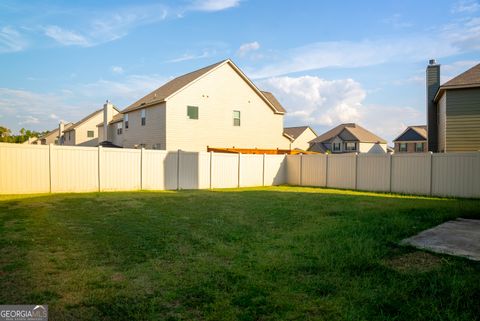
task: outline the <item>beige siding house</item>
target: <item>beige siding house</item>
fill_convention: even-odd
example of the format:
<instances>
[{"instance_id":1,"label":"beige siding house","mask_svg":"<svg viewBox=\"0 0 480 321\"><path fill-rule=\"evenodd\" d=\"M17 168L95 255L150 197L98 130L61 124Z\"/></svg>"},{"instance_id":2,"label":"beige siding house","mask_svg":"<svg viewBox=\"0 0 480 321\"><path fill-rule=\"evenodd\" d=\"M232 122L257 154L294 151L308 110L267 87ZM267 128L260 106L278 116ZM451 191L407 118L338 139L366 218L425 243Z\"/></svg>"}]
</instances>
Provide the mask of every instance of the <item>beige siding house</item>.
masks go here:
<instances>
[{"instance_id":1,"label":"beige siding house","mask_svg":"<svg viewBox=\"0 0 480 321\"><path fill-rule=\"evenodd\" d=\"M72 146L98 146L99 142L98 135L99 130L98 130L97 126L99 123L104 121L104 107L90 114L78 122L63 131L63 145ZM119 112L113 107L111 108L113 109L112 113L116 114Z\"/></svg>"},{"instance_id":2,"label":"beige siding house","mask_svg":"<svg viewBox=\"0 0 480 321\"><path fill-rule=\"evenodd\" d=\"M310 146L309 142L316 138L318 136L313 129L308 126L300 126L296 127L288 127L284 128L284 135L290 139L290 149L297 149L306 151Z\"/></svg>"},{"instance_id":3,"label":"beige siding house","mask_svg":"<svg viewBox=\"0 0 480 321\"><path fill-rule=\"evenodd\" d=\"M260 91L231 60L226 60L176 78L140 99L122 111L122 116L117 116L108 122L110 136L106 140L115 145L128 148L144 147L150 149L206 151L207 147L220 148L229 148L290 149L290 140L283 132L284 109L271 93Z\"/></svg>"},{"instance_id":4,"label":"beige siding house","mask_svg":"<svg viewBox=\"0 0 480 321\"><path fill-rule=\"evenodd\" d=\"M61 144L61 135L59 135L59 132L69 128L74 125L72 124L74 123L68 123L64 124L63 121L59 126L59 127L50 131L44 135L41 136L37 138L31 139L30 139L24 143L31 144L46 145L53 144L57 144L55 145Z\"/></svg>"},{"instance_id":5,"label":"beige siding house","mask_svg":"<svg viewBox=\"0 0 480 321\"><path fill-rule=\"evenodd\" d=\"M422 153L428 151L427 144L427 126L423 125L417 126L410 126L401 134L394 140L394 149L395 153Z\"/></svg>"},{"instance_id":6,"label":"beige siding house","mask_svg":"<svg viewBox=\"0 0 480 321\"><path fill-rule=\"evenodd\" d=\"M429 144L429 150L435 152L455 152L480 151L480 63L440 86L440 66L432 59L427 69L427 88L434 87L437 91L427 90L428 131Z\"/></svg>"},{"instance_id":7,"label":"beige siding house","mask_svg":"<svg viewBox=\"0 0 480 321\"><path fill-rule=\"evenodd\" d=\"M364 128L354 123L346 123L338 126L310 141L310 146L309 151L319 152L324 153L328 152L333 153L350 153L354 152L359 153L387 153L387 142L383 139Z\"/></svg>"}]
</instances>

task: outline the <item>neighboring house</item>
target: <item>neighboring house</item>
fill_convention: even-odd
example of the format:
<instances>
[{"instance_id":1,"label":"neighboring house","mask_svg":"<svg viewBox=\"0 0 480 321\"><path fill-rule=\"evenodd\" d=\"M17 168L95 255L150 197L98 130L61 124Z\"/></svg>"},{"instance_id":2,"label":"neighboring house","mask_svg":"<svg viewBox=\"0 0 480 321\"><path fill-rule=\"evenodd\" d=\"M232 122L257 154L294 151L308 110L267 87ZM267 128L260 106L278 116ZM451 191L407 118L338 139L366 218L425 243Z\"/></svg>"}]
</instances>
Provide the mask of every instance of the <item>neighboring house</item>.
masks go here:
<instances>
[{"instance_id":1,"label":"neighboring house","mask_svg":"<svg viewBox=\"0 0 480 321\"><path fill-rule=\"evenodd\" d=\"M107 102L104 107L90 114L78 122L68 128L63 130L62 145L73 146L98 146L99 142L97 124L105 120L111 120L119 111L114 106Z\"/></svg>"},{"instance_id":2,"label":"neighboring house","mask_svg":"<svg viewBox=\"0 0 480 321\"><path fill-rule=\"evenodd\" d=\"M311 141L309 151L319 152L324 153L329 152L334 153L348 153L352 152L365 153L387 153L387 142L383 139L362 127L354 123L346 123L338 126L317 137Z\"/></svg>"},{"instance_id":3,"label":"neighboring house","mask_svg":"<svg viewBox=\"0 0 480 321\"><path fill-rule=\"evenodd\" d=\"M288 149L290 145L290 139L283 135L283 121L285 110L272 94L259 90L231 60L228 59L173 79L121 111L122 116L116 116L100 125L101 119L97 120L98 131L107 133L99 139L111 144L127 148L135 148L142 147L150 149L201 151L207 151L207 147L220 148L237 148Z\"/></svg>"},{"instance_id":4,"label":"neighboring house","mask_svg":"<svg viewBox=\"0 0 480 321\"><path fill-rule=\"evenodd\" d=\"M480 151L480 63L440 86L440 66L432 58L426 70L427 94L428 147L428 150L434 152L449 152Z\"/></svg>"},{"instance_id":5,"label":"neighboring house","mask_svg":"<svg viewBox=\"0 0 480 321\"><path fill-rule=\"evenodd\" d=\"M284 128L284 135L288 137L291 140L290 147L291 150L296 149L304 150L306 151L310 146L309 142L317 137L317 135L313 129L308 126L300 126L298 127L288 127Z\"/></svg>"},{"instance_id":6,"label":"neighboring house","mask_svg":"<svg viewBox=\"0 0 480 321\"><path fill-rule=\"evenodd\" d=\"M423 125L418 126L410 126L400 135L394 140L394 149L395 153L403 153L401 152L412 153L418 152L422 153L428 151L427 144L427 126Z\"/></svg>"},{"instance_id":7,"label":"neighboring house","mask_svg":"<svg viewBox=\"0 0 480 321\"><path fill-rule=\"evenodd\" d=\"M61 122L58 128L54 129L43 135L37 138L32 138L25 142L25 143L32 144L37 144L46 145L53 144L57 145L61 144L61 136L59 136L59 132L69 128L73 125L72 123L68 123L64 124L65 123Z\"/></svg>"}]
</instances>

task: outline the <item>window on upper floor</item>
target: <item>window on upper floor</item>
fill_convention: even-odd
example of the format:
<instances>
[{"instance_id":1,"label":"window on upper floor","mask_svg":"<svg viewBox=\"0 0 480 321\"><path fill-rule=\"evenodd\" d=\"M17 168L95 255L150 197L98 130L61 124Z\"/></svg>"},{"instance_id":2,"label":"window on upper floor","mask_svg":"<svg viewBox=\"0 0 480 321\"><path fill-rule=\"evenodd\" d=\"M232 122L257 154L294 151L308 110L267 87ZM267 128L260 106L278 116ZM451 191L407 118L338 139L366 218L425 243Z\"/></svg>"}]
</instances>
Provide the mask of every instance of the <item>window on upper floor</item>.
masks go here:
<instances>
[{"instance_id":1,"label":"window on upper floor","mask_svg":"<svg viewBox=\"0 0 480 321\"><path fill-rule=\"evenodd\" d=\"M117 135L121 135L123 130L123 125L120 121L118 124L117 122Z\"/></svg>"},{"instance_id":2,"label":"window on upper floor","mask_svg":"<svg viewBox=\"0 0 480 321\"><path fill-rule=\"evenodd\" d=\"M190 119L199 119L199 107L197 106L187 106L187 117Z\"/></svg>"},{"instance_id":3,"label":"window on upper floor","mask_svg":"<svg viewBox=\"0 0 480 321\"><path fill-rule=\"evenodd\" d=\"M124 117L125 129L128 129L129 127L129 119L128 114L125 114Z\"/></svg>"},{"instance_id":4,"label":"window on upper floor","mask_svg":"<svg viewBox=\"0 0 480 321\"><path fill-rule=\"evenodd\" d=\"M407 143L399 143L399 152L407 152Z\"/></svg>"},{"instance_id":5,"label":"window on upper floor","mask_svg":"<svg viewBox=\"0 0 480 321\"><path fill-rule=\"evenodd\" d=\"M415 143L415 151L418 152L424 152L424 144L423 142L421 143Z\"/></svg>"},{"instance_id":6,"label":"window on upper floor","mask_svg":"<svg viewBox=\"0 0 480 321\"><path fill-rule=\"evenodd\" d=\"M87 137L89 138L93 138L94 136L94 131L87 131Z\"/></svg>"},{"instance_id":7,"label":"window on upper floor","mask_svg":"<svg viewBox=\"0 0 480 321\"><path fill-rule=\"evenodd\" d=\"M345 150L348 151L356 151L357 149L356 142L346 142L345 145Z\"/></svg>"},{"instance_id":8,"label":"window on upper floor","mask_svg":"<svg viewBox=\"0 0 480 321\"><path fill-rule=\"evenodd\" d=\"M241 120L240 111L233 111L233 126L240 126L241 122Z\"/></svg>"},{"instance_id":9,"label":"window on upper floor","mask_svg":"<svg viewBox=\"0 0 480 321\"><path fill-rule=\"evenodd\" d=\"M141 125L144 126L146 125L146 111L147 110L143 109L141 111Z\"/></svg>"},{"instance_id":10,"label":"window on upper floor","mask_svg":"<svg viewBox=\"0 0 480 321\"><path fill-rule=\"evenodd\" d=\"M338 143L333 143L332 146L332 151L340 151L341 149L341 144L340 142Z\"/></svg>"}]
</instances>

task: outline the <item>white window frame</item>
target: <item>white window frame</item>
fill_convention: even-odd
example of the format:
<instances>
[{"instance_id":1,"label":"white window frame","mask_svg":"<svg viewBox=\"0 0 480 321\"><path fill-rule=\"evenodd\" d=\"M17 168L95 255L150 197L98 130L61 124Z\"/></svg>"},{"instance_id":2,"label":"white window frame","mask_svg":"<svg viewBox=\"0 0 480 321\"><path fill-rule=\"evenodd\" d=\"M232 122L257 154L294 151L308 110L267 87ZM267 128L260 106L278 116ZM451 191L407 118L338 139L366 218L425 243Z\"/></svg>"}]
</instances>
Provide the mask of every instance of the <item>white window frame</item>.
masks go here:
<instances>
[{"instance_id":1,"label":"white window frame","mask_svg":"<svg viewBox=\"0 0 480 321\"><path fill-rule=\"evenodd\" d=\"M146 124L146 109L141 109L141 126L145 126Z\"/></svg>"}]
</instances>

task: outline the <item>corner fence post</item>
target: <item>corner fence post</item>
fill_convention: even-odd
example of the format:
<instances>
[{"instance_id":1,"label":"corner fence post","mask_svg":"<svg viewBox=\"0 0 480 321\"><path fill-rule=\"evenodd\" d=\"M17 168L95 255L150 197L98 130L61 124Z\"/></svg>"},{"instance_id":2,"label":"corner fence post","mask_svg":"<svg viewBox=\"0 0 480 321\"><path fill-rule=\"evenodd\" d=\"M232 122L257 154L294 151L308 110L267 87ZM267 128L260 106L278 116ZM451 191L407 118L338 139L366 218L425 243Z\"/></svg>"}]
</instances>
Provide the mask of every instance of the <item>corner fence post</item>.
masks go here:
<instances>
[{"instance_id":1,"label":"corner fence post","mask_svg":"<svg viewBox=\"0 0 480 321\"><path fill-rule=\"evenodd\" d=\"M49 144L49 193L52 193L52 147L53 149L52 144Z\"/></svg>"},{"instance_id":2,"label":"corner fence post","mask_svg":"<svg viewBox=\"0 0 480 321\"><path fill-rule=\"evenodd\" d=\"M101 192L101 168L102 163L101 161L102 147L100 144L98 147L98 192Z\"/></svg>"},{"instance_id":3,"label":"corner fence post","mask_svg":"<svg viewBox=\"0 0 480 321\"><path fill-rule=\"evenodd\" d=\"M177 190L181 189L180 188L180 157L181 151L179 148L177 151Z\"/></svg>"}]
</instances>

